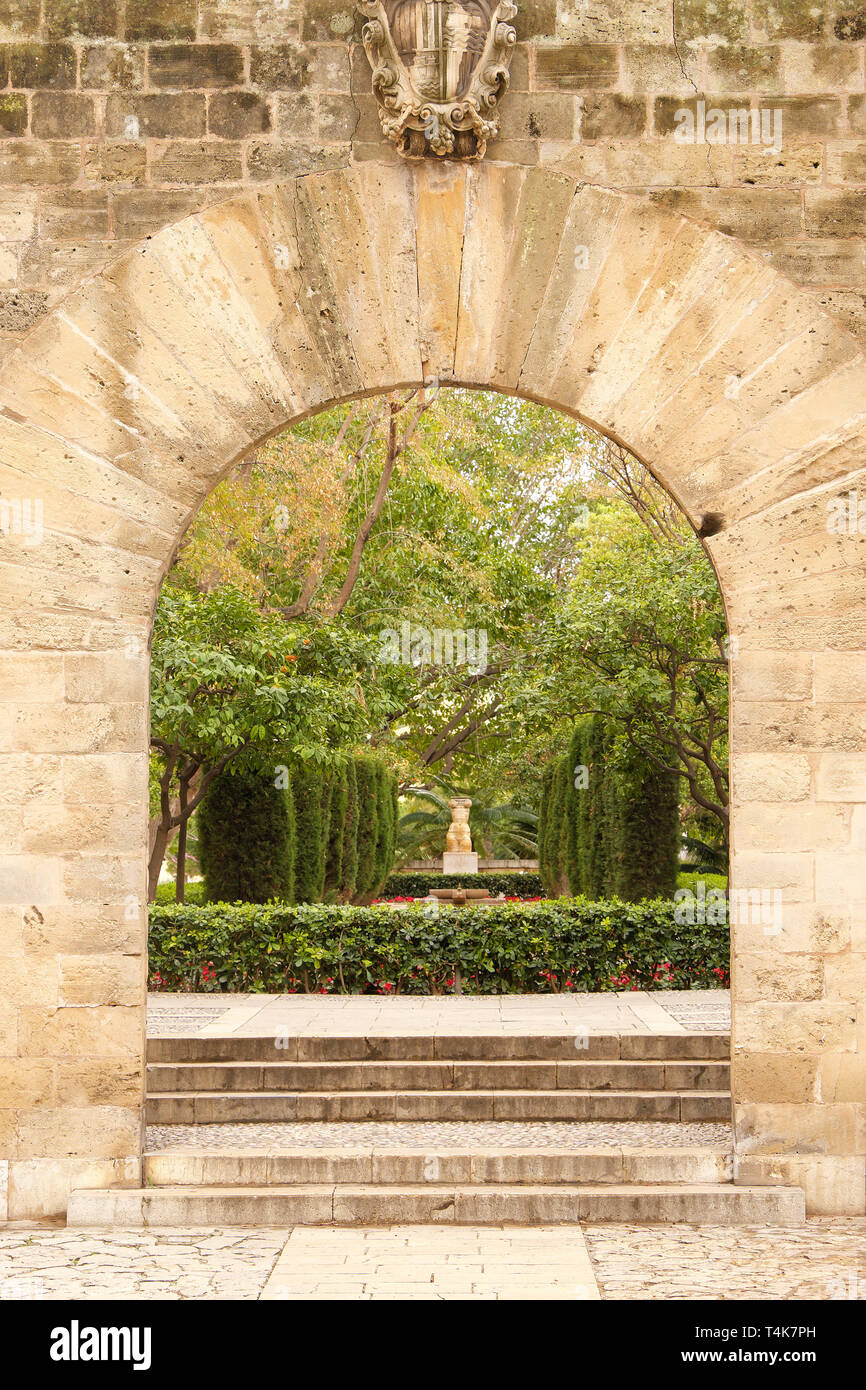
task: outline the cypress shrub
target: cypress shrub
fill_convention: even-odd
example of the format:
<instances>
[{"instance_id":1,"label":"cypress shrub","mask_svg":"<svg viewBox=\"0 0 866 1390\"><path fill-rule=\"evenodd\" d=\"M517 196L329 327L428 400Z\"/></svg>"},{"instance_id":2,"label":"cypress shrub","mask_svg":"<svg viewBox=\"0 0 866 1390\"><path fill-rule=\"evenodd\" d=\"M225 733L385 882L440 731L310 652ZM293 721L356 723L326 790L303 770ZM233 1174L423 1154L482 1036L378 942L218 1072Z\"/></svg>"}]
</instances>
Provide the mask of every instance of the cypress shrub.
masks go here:
<instances>
[{"instance_id":1,"label":"cypress shrub","mask_svg":"<svg viewBox=\"0 0 866 1390\"><path fill-rule=\"evenodd\" d=\"M330 841L331 815L332 802L334 791L334 769L327 769L322 772L322 813L320 847L321 861L321 900L324 900L328 857Z\"/></svg>"},{"instance_id":2,"label":"cypress shrub","mask_svg":"<svg viewBox=\"0 0 866 1390\"><path fill-rule=\"evenodd\" d=\"M564 869L569 891L575 895L581 894L595 898L602 897L604 884L605 750L602 722L595 718L579 721L575 728L566 758L569 782L566 804L567 827Z\"/></svg>"},{"instance_id":3,"label":"cypress shrub","mask_svg":"<svg viewBox=\"0 0 866 1390\"><path fill-rule=\"evenodd\" d=\"M325 899L332 902L341 888L343 876L343 851L348 802L348 768L344 766L333 769L330 780L329 828L325 865Z\"/></svg>"},{"instance_id":4,"label":"cypress shrub","mask_svg":"<svg viewBox=\"0 0 866 1390\"><path fill-rule=\"evenodd\" d=\"M572 896L580 893L578 822L580 811L580 798L585 795L586 790L579 776L580 769L585 765L583 725L579 724L575 728L569 746L567 758L569 780L566 801L566 835L564 869L567 882Z\"/></svg>"},{"instance_id":5,"label":"cypress shrub","mask_svg":"<svg viewBox=\"0 0 866 1390\"><path fill-rule=\"evenodd\" d=\"M389 800L387 782L387 771L383 764L377 762L374 771L374 792L376 812L376 834L372 891L377 892L384 882L387 872L383 872L387 854L388 824L388 808Z\"/></svg>"},{"instance_id":6,"label":"cypress shrub","mask_svg":"<svg viewBox=\"0 0 866 1390\"><path fill-rule=\"evenodd\" d=\"M199 859L205 882L205 894L208 901L264 903L272 899L290 903L294 900L295 819L292 792L275 786L273 773L247 764L239 764L229 768L214 780L198 811Z\"/></svg>"},{"instance_id":7,"label":"cypress shrub","mask_svg":"<svg viewBox=\"0 0 866 1390\"><path fill-rule=\"evenodd\" d=\"M552 782L555 769L555 764L548 764L545 768L542 775L537 828L537 840L538 870L544 892L549 893L549 882L547 868L547 829L549 821L548 815Z\"/></svg>"},{"instance_id":8,"label":"cypress shrub","mask_svg":"<svg viewBox=\"0 0 866 1390\"><path fill-rule=\"evenodd\" d=\"M633 903L649 897L670 897L676 886L679 841L678 780L675 774L664 773L611 729L600 715L582 721L575 727L567 753L545 776L542 792L540 845L543 883L550 896L566 891L595 900L616 896ZM582 766L588 769L588 787L574 787L576 769Z\"/></svg>"},{"instance_id":9,"label":"cypress shrub","mask_svg":"<svg viewBox=\"0 0 866 1390\"><path fill-rule=\"evenodd\" d=\"M295 898L298 903L313 903L322 901L325 879L325 852L328 823L327 812L327 785L321 770L302 763L292 774L296 828L295 873Z\"/></svg>"},{"instance_id":10,"label":"cypress shrub","mask_svg":"<svg viewBox=\"0 0 866 1390\"><path fill-rule=\"evenodd\" d=\"M378 839L378 761L368 755L361 755L356 761L357 864L354 900L358 902L372 895L376 880L376 855Z\"/></svg>"},{"instance_id":11,"label":"cypress shrub","mask_svg":"<svg viewBox=\"0 0 866 1390\"><path fill-rule=\"evenodd\" d=\"M623 749L620 765L616 768L618 816L613 828L615 836L614 855L616 867L610 886L610 893L632 902L651 897L671 897L676 889L679 843L678 777L648 763L634 748Z\"/></svg>"},{"instance_id":12,"label":"cypress shrub","mask_svg":"<svg viewBox=\"0 0 866 1390\"><path fill-rule=\"evenodd\" d=\"M345 768L346 786L346 806L343 829L341 867L338 889L338 896L343 901L351 901L355 892L358 858L358 831L356 759L350 759Z\"/></svg>"},{"instance_id":13,"label":"cypress shrub","mask_svg":"<svg viewBox=\"0 0 866 1390\"><path fill-rule=\"evenodd\" d=\"M555 766L551 789L547 834L547 872L552 896L562 896L566 890L565 881L565 863L567 832L566 810L569 784L569 772L568 759L564 756Z\"/></svg>"},{"instance_id":14,"label":"cypress shrub","mask_svg":"<svg viewBox=\"0 0 866 1390\"><path fill-rule=\"evenodd\" d=\"M398 809L397 778L386 766L380 764L380 771L377 790L377 807L378 813L375 880L373 888L374 894L378 895L392 870L395 856Z\"/></svg>"},{"instance_id":15,"label":"cypress shrub","mask_svg":"<svg viewBox=\"0 0 866 1390\"><path fill-rule=\"evenodd\" d=\"M600 717L595 717L591 733L594 762L594 775L595 789L592 804L593 823L591 837L591 852L592 876L596 894L600 897L606 896L612 891L611 886L616 879L617 861L618 824L621 810L618 781L614 759L614 742L610 729Z\"/></svg>"}]
</instances>

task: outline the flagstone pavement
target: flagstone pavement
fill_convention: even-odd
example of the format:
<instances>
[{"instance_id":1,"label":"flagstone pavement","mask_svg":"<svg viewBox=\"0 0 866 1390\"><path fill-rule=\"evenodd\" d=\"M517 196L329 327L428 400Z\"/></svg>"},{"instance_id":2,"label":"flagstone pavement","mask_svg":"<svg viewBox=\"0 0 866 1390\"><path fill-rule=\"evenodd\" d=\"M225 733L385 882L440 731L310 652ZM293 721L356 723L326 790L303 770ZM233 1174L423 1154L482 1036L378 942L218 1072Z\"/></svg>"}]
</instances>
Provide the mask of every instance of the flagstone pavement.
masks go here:
<instances>
[{"instance_id":1,"label":"flagstone pavement","mask_svg":"<svg viewBox=\"0 0 866 1390\"><path fill-rule=\"evenodd\" d=\"M711 1299L819 1300L866 1299L866 1219L813 1219L798 1228L599 1225L483 1228L455 1227L328 1228L123 1231L0 1228L0 1300L176 1300L414 1299L475 1300Z\"/></svg>"}]
</instances>

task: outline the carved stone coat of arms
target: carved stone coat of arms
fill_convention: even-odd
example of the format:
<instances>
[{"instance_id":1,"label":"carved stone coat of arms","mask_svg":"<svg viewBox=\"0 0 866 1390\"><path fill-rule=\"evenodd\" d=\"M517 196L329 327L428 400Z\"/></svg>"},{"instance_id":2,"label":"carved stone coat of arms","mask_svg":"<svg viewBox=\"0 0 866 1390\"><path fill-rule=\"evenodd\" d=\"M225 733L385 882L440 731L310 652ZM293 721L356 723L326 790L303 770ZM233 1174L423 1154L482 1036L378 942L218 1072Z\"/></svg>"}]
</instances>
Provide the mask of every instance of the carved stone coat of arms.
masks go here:
<instances>
[{"instance_id":1,"label":"carved stone coat of arms","mask_svg":"<svg viewBox=\"0 0 866 1390\"><path fill-rule=\"evenodd\" d=\"M358 0L359 8L367 18L361 37L373 70L373 87L384 132L409 159L430 156L475 159L482 158L488 141L499 132L498 103L508 84L508 68L516 33L508 22L516 13L516 6L508 0L491 3L487 0Z\"/></svg>"}]
</instances>

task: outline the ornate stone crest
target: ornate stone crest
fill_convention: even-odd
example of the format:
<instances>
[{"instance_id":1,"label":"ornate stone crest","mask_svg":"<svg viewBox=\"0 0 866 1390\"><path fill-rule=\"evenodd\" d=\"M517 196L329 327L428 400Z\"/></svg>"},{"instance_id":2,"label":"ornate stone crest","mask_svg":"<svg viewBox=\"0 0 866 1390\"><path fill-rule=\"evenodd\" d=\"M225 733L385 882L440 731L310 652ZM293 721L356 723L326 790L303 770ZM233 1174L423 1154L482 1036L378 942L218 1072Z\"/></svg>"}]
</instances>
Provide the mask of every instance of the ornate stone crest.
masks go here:
<instances>
[{"instance_id":1,"label":"ornate stone crest","mask_svg":"<svg viewBox=\"0 0 866 1390\"><path fill-rule=\"evenodd\" d=\"M358 6L367 19L361 36L373 71L373 87L384 133L408 159L432 155L466 159L481 159L488 141L499 132L498 102L508 86L510 56L517 34L508 22L518 11L509 0L358 0Z\"/></svg>"}]
</instances>

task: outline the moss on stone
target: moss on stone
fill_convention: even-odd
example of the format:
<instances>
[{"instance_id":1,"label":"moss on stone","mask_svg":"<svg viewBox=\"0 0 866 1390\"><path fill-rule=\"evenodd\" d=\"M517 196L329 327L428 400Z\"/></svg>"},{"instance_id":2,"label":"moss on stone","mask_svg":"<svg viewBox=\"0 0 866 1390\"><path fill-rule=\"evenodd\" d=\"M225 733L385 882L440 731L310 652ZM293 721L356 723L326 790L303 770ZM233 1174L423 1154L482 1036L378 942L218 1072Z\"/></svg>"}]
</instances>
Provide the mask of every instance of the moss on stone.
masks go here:
<instances>
[{"instance_id":1,"label":"moss on stone","mask_svg":"<svg viewBox=\"0 0 866 1390\"><path fill-rule=\"evenodd\" d=\"M0 96L0 131L9 135L20 135L26 131L27 123L27 112L26 97L21 93L5 93Z\"/></svg>"}]
</instances>

